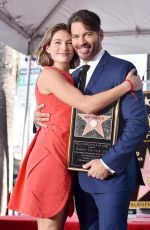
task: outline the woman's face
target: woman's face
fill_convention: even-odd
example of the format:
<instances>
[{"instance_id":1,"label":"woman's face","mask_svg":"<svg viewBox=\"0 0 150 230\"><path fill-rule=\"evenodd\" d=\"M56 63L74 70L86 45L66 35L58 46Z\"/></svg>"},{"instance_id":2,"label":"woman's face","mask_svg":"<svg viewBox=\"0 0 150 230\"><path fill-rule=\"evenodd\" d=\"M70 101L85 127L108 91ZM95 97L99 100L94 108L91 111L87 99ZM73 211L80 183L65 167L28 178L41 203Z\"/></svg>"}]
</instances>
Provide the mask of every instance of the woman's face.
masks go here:
<instances>
[{"instance_id":1,"label":"woman's face","mask_svg":"<svg viewBox=\"0 0 150 230\"><path fill-rule=\"evenodd\" d=\"M52 60L54 61L54 66L57 63L62 64L60 63L66 64L70 64L70 62L72 59L74 54L74 50L72 44L72 40L71 36L67 31L63 30L58 30L53 36L50 45L46 47L47 52L51 55Z\"/></svg>"}]
</instances>

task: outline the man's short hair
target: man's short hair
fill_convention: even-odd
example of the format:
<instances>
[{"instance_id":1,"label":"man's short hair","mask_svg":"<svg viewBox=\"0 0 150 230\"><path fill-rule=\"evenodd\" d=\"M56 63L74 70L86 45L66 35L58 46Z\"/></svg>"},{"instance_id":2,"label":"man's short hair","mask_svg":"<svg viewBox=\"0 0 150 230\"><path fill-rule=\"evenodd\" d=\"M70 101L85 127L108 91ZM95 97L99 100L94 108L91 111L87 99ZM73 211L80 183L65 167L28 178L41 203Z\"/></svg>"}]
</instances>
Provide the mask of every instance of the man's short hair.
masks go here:
<instances>
[{"instance_id":1,"label":"man's short hair","mask_svg":"<svg viewBox=\"0 0 150 230\"><path fill-rule=\"evenodd\" d=\"M84 24L86 28L90 29L90 30L99 32L100 31L101 21L99 16L95 13L91 11L87 10L83 9L85 10L80 10L72 14L68 21L67 25L69 33L70 31L71 33L71 27L72 23L76 22L80 22Z\"/></svg>"}]
</instances>

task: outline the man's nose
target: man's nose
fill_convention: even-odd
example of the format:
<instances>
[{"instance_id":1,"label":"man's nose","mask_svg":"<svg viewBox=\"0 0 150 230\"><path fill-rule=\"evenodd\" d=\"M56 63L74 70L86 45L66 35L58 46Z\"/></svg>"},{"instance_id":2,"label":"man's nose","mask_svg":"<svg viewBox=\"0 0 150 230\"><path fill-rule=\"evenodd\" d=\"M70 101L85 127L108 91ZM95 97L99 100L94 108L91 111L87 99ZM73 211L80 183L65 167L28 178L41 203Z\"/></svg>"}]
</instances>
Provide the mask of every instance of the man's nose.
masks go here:
<instances>
[{"instance_id":1,"label":"man's nose","mask_svg":"<svg viewBox=\"0 0 150 230\"><path fill-rule=\"evenodd\" d=\"M78 40L78 42L81 46L82 45L86 42L84 37L82 36L80 36Z\"/></svg>"}]
</instances>

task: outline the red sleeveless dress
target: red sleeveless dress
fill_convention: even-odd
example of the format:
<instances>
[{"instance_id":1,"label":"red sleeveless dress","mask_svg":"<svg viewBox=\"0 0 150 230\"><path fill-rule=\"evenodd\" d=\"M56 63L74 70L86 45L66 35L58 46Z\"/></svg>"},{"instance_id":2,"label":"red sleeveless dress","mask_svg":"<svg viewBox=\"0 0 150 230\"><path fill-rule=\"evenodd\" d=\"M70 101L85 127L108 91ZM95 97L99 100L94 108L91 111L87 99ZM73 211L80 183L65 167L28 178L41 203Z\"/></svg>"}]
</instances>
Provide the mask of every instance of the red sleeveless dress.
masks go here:
<instances>
[{"instance_id":1,"label":"red sleeveless dress","mask_svg":"<svg viewBox=\"0 0 150 230\"><path fill-rule=\"evenodd\" d=\"M44 95L39 93L37 85L35 90L36 96L37 104L46 104L42 111L43 112L47 112L51 114L50 120L48 123L48 128L40 128L38 132L37 132L28 149L20 170L15 186L8 205L8 208L19 212L25 214L33 216L42 218L46 218L51 217L59 213L63 208L68 200L70 201L70 205L69 216L73 214L72 184L72 177L71 173L67 169L67 151L69 136L70 123L71 111L71 107L61 101L53 94ZM73 81L70 74L61 70L58 70L72 85ZM51 67L44 67L47 68L53 68Z\"/></svg>"}]
</instances>

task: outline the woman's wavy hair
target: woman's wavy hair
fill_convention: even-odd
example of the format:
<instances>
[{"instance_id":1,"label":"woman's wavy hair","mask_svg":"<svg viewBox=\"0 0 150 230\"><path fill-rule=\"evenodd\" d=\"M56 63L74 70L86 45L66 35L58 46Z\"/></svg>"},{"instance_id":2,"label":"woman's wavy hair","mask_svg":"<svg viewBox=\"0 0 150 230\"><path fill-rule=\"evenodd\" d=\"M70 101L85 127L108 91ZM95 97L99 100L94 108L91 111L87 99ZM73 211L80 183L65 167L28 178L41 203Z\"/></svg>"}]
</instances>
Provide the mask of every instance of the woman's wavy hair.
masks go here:
<instances>
[{"instance_id":1,"label":"woman's wavy hair","mask_svg":"<svg viewBox=\"0 0 150 230\"><path fill-rule=\"evenodd\" d=\"M68 32L67 27L67 25L63 23L58 23L60 24L57 24L53 27L48 29L45 33L43 38L40 43L37 49L34 53L34 54L37 58L37 63L42 66L52 66L53 64L53 59L52 59L50 54L48 52L47 54L46 47L48 45L50 45L52 38L55 33L60 30L63 30ZM77 67L79 63L79 58L75 52L74 51L74 55L70 63L70 68L72 69Z\"/></svg>"}]
</instances>

